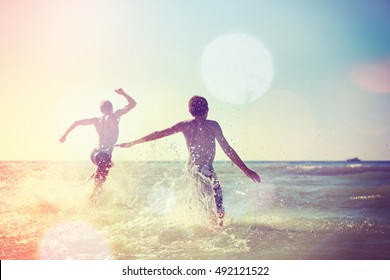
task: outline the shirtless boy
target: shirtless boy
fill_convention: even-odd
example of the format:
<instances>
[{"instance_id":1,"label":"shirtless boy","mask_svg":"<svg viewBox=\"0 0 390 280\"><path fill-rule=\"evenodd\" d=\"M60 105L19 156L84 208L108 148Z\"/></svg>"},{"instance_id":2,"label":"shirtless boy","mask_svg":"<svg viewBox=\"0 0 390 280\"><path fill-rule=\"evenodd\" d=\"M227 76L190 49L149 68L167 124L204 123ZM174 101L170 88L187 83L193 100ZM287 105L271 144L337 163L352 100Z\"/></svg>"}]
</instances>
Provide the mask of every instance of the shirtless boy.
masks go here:
<instances>
[{"instance_id":1,"label":"shirtless boy","mask_svg":"<svg viewBox=\"0 0 390 280\"><path fill-rule=\"evenodd\" d=\"M113 111L113 107L111 102L107 100L101 102L100 109L103 115L100 117L78 120L74 122L60 139L61 143L65 142L67 135L75 128L80 125L82 126L89 125L94 125L98 135L98 146L91 152L91 160L97 167L97 168L93 175L94 181L94 189L90 199L94 202L96 202L99 194L101 193L103 185L109 172L109 170L112 166L111 158L113 149L117 141L119 133L119 123L121 116L127 113L136 106L136 102L120 88L114 91L122 96L127 100L128 104L122 108L115 111Z\"/></svg>"},{"instance_id":2,"label":"shirtless boy","mask_svg":"<svg viewBox=\"0 0 390 280\"><path fill-rule=\"evenodd\" d=\"M259 174L248 168L235 151L229 144L223 135L222 130L218 122L207 119L209 109L207 101L204 97L198 96L193 96L189 101L189 111L194 119L180 122L169 128L159 131L154 132L140 139L127 143L118 144L117 146L129 148L134 145L158 139L180 132L184 134L189 154L188 163L188 167L200 185L202 196L207 199L214 196L214 200L216 213L210 210L210 203L206 205L209 217L222 226L224 215L222 192L220 185L212 165L215 157L216 149L216 139L219 144L227 156L250 178L256 182L261 182Z\"/></svg>"}]
</instances>

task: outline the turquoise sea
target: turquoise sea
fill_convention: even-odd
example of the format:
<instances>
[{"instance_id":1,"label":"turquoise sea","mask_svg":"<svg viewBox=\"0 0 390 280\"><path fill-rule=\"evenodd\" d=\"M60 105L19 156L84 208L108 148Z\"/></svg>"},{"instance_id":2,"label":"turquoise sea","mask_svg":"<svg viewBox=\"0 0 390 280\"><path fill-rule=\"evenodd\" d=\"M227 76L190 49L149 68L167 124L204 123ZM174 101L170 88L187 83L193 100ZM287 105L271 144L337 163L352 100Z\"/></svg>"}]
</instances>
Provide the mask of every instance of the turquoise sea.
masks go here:
<instances>
[{"instance_id":1,"label":"turquoise sea","mask_svg":"<svg viewBox=\"0 0 390 280\"><path fill-rule=\"evenodd\" d=\"M261 184L254 183L229 162L216 162L214 166L222 186L226 213L226 222L223 228L212 226L203 213L191 180L185 173L185 162L115 162L104 188L99 206L90 203L89 198L94 183L85 181L94 170L94 166L89 162L0 162L0 259L127 259L158 260L181 259L269 259L273 260L294 259L390 259L390 162L362 162L358 163L336 162L247 162L248 166L258 172L263 180Z\"/></svg>"}]
</instances>

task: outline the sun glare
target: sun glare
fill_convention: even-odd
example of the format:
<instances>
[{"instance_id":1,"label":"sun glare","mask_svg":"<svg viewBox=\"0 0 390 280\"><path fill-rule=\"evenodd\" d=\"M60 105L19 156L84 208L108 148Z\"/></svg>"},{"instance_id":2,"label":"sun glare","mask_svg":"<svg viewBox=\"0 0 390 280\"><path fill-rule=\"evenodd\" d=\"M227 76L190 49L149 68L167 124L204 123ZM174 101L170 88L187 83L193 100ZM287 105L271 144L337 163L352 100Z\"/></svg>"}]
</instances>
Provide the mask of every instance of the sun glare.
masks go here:
<instances>
[{"instance_id":1,"label":"sun glare","mask_svg":"<svg viewBox=\"0 0 390 280\"><path fill-rule=\"evenodd\" d=\"M272 59L270 53L262 43L253 37L243 34L230 34L218 38L213 41L205 48L201 62L201 70L204 82L208 90L218 98L226 102L234 104L242 104L253 101L261 97L269 89L273 76L274 71Z\"/></svg>"}]
</instances>

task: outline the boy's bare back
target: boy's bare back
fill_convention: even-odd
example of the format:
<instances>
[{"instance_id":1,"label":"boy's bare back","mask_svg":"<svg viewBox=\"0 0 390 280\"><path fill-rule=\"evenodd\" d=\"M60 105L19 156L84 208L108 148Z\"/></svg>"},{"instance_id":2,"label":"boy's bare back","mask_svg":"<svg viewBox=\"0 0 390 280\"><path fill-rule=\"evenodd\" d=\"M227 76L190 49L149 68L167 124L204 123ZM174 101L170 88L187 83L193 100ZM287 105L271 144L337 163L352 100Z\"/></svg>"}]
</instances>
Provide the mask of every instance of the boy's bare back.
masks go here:
<instances>
[{"instance_id":1,"label":"boy's bare back","mask_svg":"<svg viewBox=\"0 0 390 280\"><path fill-rule=\"evenodd\" d=\"M220 128L219 124L215 121L205 119L201 120L197 120L193 120L185 121L178 124L186 140L187 147L189 154L189 159L188 163L191 165L212 165L215 157L216 151L216 138L219 134Z\"/></svg>"},{"instance_id":2,"label":"boy's bare back","mask_svg":"<svg viewBox=\"0 0 390 280\"><path fill-rule=\"evenodd\" d=\"M115 113L102 116L102 117L96 119L95 126L95 128L98 134L99 140L99 147L112 147L115 145L119 135L119 121L120 117L115 111Z\"/></svg>"}]
</instances>

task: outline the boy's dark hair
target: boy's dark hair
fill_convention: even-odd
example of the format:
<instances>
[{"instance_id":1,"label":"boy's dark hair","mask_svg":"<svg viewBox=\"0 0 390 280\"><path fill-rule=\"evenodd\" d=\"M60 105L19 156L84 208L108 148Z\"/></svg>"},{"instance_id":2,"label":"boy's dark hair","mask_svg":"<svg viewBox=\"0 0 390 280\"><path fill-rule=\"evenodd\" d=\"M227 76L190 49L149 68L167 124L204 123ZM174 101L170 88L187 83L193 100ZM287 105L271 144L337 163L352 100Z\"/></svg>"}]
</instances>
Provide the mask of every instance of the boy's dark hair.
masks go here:
<instances>
[{"instance_id":1,"label":"boy's dark hair","mask_svg":"<svg viewBox=\"0 0 390 280\"><path fill-rule=\"evenodd\" d=\"M113 106L111 102L107 100L103 100L100 105L100 109L103 114L111 114L113 111Z\"/></svg>"},{"instance_id":2,"label":"boy's dark hair","mask_svg":"<svg viewBox=\"0 0 390 280\"><path fill-rule=\"evenodd\" d=\"M202 116L206 114L208 110L208 104L207 100L203 97L199 96L193 96L189 101L188 105L189 107L189 112L190 112L192 116Z\"/></svg>"}]
</instances>

